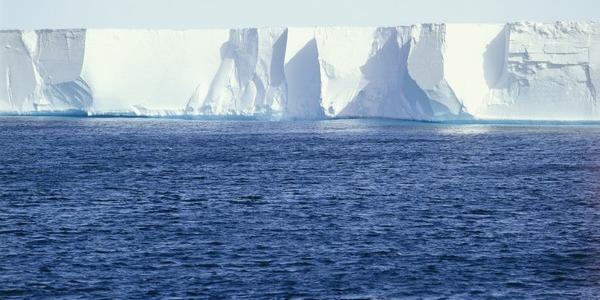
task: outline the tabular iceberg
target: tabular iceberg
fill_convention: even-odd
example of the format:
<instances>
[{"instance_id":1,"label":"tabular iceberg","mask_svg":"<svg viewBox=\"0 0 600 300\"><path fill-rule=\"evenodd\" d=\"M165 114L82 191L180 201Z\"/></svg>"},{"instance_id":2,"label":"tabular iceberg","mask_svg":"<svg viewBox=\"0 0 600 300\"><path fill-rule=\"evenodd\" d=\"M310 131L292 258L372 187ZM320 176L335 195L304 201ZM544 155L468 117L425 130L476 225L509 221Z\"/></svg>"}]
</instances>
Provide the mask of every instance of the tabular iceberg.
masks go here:
<instances>
[{"instance_id":1,"label":"tabular iceberg","mask_svg":"<svg viewBox=\"0 0 600 300\"><path fill-rule=\"evenodd\" d=\"M255 28L224 30L140 30L94 29L22 31L18 30L0 31L0 114L32 114L77 112L88 115L104 115L230 117L245 117L269 119L384 118L419 120L461 120L484 119L511 120L600 120L599 98L600 80L600 22L559 22L551 24L520 22L494 25L472 24L419 24L411 26L362 28L343 27L295 28Z\"/></svg>"}]
</instances>

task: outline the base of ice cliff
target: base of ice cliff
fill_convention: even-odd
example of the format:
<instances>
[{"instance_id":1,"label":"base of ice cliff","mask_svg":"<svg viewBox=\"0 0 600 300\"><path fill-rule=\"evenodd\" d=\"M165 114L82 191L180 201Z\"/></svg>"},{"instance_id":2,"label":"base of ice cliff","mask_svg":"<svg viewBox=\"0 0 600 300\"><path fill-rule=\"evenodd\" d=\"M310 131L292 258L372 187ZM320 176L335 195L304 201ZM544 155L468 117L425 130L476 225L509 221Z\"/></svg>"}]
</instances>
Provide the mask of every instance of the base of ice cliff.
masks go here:
<instances>
[{"instance_id":1,"label":"base of ice cliff","mask_svg":"<svg viewBox=\"0 0 600 300\"><path fill-rule=\"evenodd\" d=\"M552 24L520 22L497 25L467 24L419 24L411 26L359 28L344 27L296 28L254 28L227 30L142 30L95 29L22 31L18 30L0 31L0 114L46 114L75 112L85 115L243 117L267 119L388 118L435 121L484 119L505 120L600 120L600 22L557 22Z\"/></svg>"}]
</instances>

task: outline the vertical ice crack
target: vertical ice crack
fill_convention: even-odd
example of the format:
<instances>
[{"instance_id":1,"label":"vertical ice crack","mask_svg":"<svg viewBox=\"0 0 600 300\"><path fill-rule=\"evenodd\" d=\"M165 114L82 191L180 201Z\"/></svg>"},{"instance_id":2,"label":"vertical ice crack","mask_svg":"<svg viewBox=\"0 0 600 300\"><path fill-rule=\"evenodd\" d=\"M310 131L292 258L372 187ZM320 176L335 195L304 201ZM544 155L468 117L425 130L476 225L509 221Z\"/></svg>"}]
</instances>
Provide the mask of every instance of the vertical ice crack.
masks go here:
<instances>
[{"instance_id":1,"label":"vertical ice crack","mask_svg":"<svg viewBox=\"0 0 600 300\"><path fill-rule=\"evenodd\" d=\"M12 89L11 76L12 76L10 66L6 68L6 81L7 93L9 105L9 107L14 108L13 95Z\"/></svg>"},{"instance_id":2,"label":"vertical ice crack","mask_svg":"<svg viewBox=\"0 0 600 300\"><path fill-rule=\"evenodd\" d=\"M598 96L596 88L594 84L592 72L593 72L592 67L593 69L592 46L592 36L591 32L588 36L587 47L588 45L587 52L588 56L587 65L585 69L586 75L586 79L587 79L586 83L590 91L592 98L592 105L596 106L597 104Z\"/></svg>"}]
</instances>

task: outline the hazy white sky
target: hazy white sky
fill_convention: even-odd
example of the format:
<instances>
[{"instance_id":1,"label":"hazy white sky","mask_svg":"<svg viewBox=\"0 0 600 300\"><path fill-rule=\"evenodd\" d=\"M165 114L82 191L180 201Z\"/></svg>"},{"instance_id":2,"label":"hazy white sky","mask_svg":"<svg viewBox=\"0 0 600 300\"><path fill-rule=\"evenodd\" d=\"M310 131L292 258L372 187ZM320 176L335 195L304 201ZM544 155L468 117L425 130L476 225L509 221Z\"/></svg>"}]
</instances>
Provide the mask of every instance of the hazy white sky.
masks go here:
<instances>
[{"instance_id":1,"label":"hazy white sky","mask_svg":"<svg viewBox=\"0 0 600 300\"><path fill-rule=\"evenodd\" d=\"M295 26L333 25L397 25L421 22L480 22L493 23L520 20L549 21L560 20L600 20L600 0L0 0L0 28L62 28L85 27L99 28L114 27L139 28L175 28L236 27L278 25Z\"/></svg>"}]
</instances>

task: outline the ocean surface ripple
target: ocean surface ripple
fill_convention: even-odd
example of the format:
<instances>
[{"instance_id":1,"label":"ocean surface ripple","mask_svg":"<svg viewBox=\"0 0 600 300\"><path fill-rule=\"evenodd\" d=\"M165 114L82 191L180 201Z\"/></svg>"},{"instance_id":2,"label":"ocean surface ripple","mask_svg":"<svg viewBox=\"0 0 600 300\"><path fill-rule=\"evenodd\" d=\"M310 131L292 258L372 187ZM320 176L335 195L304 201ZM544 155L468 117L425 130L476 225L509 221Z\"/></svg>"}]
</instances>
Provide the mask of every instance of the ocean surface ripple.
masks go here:
<instances>
[{"instance_id":1,"label":"ocean surface ripple","mask_svg":"<svg viewBox=\"0 0 600 300\"><path fill-rule=\"evenodd\" d=\"M287 299L498 298L586 299L600 296L600 125L435 124L374 120L337 120L313 122L288 122L0 117L0 298L131 298Z\"/></svg>"}]
</instances>

